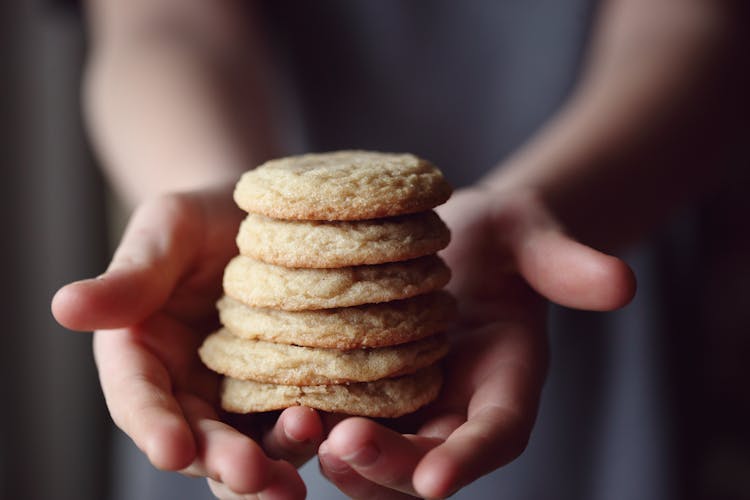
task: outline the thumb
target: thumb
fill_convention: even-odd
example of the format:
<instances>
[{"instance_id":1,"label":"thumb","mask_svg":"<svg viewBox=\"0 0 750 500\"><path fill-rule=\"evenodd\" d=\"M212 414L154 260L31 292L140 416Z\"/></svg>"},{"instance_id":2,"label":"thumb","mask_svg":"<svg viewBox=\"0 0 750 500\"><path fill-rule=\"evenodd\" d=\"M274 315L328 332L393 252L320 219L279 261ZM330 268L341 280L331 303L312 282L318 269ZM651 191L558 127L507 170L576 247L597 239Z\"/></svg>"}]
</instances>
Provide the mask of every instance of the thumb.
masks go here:
<instances>
[{"instance_id":1,"label":"thumb","mask_svg":"<svg viewBox=\"0 0 750 500\"><path fill-rule=\"evenodd\" d=\"M134 214L106 272L97 278L79 281L66 285L57 292L52 301L52 313L58 322L69 329L85 331L120 328L141 322L164 305L181 276L194 258L201 220L200 208L185 196L169 195L144 203Z\"/></svg>"},{"instance_id":2,"label":"thumb","mask_svg":"<svg viewBox=\"0 0 750 500\"><path fill-rule=\"evenodd\" d=\"M579 242L567 235L543 206L536 206L526 219L526 223L515 229L509 237L510 248L518 270L531 287L543 296L555 303L571 308L598 311L613 310L627 305L635 295L636 283L634 273L626 263L618 258L601 252Z\"/></svg>"}]
</instances>

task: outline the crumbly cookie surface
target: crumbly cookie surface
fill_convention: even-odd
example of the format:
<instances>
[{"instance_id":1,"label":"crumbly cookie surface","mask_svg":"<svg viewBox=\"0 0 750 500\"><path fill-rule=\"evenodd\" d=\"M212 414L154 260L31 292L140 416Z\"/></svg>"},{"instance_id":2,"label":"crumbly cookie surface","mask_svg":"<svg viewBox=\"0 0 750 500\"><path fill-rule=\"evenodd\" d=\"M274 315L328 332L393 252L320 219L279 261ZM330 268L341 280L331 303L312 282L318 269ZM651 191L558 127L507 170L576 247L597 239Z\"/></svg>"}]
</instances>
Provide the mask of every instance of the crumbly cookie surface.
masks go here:
<instances>
[{"instance_id":1,"label":"crumbly cookie surface","mask_svg":"<svg viewBox=\"0 0 750 500\"><path fill-rule=\"evenodd\" d=\"M327 153L309 154L272 160L244 174L236 186L234 198L239 207L248 212L257 213L279 219L310 220L361 220L413 213L428 210L446 201L452 190L440 171L427 161L410 154L397 154L362 151L338 151Z\"/></svg>"},{"instance_id":2,"label":"crumbly cookie surface","mask_svg":"<svg viewBox=\"0 0 750 500\"><path fill-rule=\"evenodd\" d=\"M241 254L269 263L289 267L320 268L330 268L382 263L412 259L437 252L446 246L450 239L449 229L433 210L415 214L363 221L298 221L275 219L256 214L249 214L240 226L236 241Z\"/></svg>"},{"instance_id":3,"label":"crumbly cookie surface","mask_svg":"<svg viewBox=\"0 0 750 500\"><path fill-rule=\"evenodd\" d=\"M225 294L251 306L289 310L323 309L384 302L407 298L436 290L444 286L450 280L450 271L440 257L432 255L407 261L374 265L327 269L288 268L265 263L240 255L231 260L225 270L223 282Z\"/></svg>"},{"instance_id":4,"label":"crumbly cookie surface","mask_svg":"<svg viewBox=\"0 0 750 500\"><path fill-rule=\"evenodd\" d=\"M438 366L432 365L411 375L368 382L337 385L296 386L269 384L235 379L227 377L222 383L221 404L225 410L237 413L263 412L301 405L325 411L373 417L398 417L416 410L434 400L439 394L442 382L442 375Z\"/></svg>"},{"instance_id":5,"label":"crumbly cookie surface","mask_svg":"<svg viewBox=\"0 0 750 500\"><path fill-rule=\"evenodd\" d=\"M370 381L407 374L429 365L445 356L448 350L448 341L442 336L433 336L414 342L397 346L372 349L358 349L346 351L306 347L237 338L224 329L206 337L198 352L204 364L214 371L234 378L288 385L312 385Z\"/></svg>"},{"instance_id":6,"label":"crumbly cookie surface","mask_svg":"<svg viewBox=\"0 0 750 500\"><path fill-rule=\"evenodd\" d=\"M234 299L225 296L217 302L221 323L237 337L313 347L332 348L346 350L365 347L380 347L411 342L448 329L457 316L456 300L446 291L438 291L407 299L377 304L368 304L351 307L303 311L286 311L274 309L250 307Z\"/></svg>"}]
</instances>

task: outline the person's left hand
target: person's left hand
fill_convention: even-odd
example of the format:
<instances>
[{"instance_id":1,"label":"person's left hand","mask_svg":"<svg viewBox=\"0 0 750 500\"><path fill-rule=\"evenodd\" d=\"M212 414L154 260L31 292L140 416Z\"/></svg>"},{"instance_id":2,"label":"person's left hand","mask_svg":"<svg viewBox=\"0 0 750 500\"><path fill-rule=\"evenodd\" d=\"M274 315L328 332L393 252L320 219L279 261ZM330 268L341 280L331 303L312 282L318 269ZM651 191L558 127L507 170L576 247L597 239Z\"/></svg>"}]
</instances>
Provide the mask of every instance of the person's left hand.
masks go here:
<instances>
[{"instance_id":1,"label":"person's left hand","mask_svg":"<svg viewBox=\"0 0 750 500\"><path fill-rule=\"evenodd\" d=\"M443 254L454 274L449 287L458 298L461 314L451 354L446 361L445 385L437 401L416 414L395 422L397 427L412 426L415 434L403 434L369 419L353 417L338 423L318 450L321 472L344 493L355 498L402 498L413 495L431 498L447 497L464 486L514 459L524 450L534 422L547 367L546 298L569 307L592 310L611 310L629 303L635 291L635 280L628 266L619 259L601 253L567 237L553 215L534 193L497 193L480 189L460 191L439 211L452 230L452 243Z\"/></svg>"}]
</instances>

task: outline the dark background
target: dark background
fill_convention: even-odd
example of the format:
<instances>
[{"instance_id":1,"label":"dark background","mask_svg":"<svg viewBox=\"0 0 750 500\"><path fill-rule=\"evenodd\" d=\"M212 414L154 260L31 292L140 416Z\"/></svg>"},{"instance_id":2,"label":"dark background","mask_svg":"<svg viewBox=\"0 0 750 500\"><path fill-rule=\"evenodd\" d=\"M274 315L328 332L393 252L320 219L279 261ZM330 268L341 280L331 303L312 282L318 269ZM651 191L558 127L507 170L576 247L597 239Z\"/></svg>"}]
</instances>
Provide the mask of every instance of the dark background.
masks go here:
<instances>
[{"instance_id":1,"label":"dark background","mask_svg":"<svg viewBox=\"0 0 750 500\"><path fill-rule=\"evenodd\" d=\"M2 293L0 303L3 332L0 338L0 383L2 403L0 414L0 499L101 499L107 496L110 424L99 389L92 358L90 334L67 332L56 324L50 313L49 303L56 288L69 281L95 275L103 270L108 252L105 228L105 198L101 180L84 140L79 110L79 83L84 47L79 15L63 7L32 0L2 2L0 14L0 87L2 99L0 118L0 212L2 219Z\"/></svg>"}]
</instances>

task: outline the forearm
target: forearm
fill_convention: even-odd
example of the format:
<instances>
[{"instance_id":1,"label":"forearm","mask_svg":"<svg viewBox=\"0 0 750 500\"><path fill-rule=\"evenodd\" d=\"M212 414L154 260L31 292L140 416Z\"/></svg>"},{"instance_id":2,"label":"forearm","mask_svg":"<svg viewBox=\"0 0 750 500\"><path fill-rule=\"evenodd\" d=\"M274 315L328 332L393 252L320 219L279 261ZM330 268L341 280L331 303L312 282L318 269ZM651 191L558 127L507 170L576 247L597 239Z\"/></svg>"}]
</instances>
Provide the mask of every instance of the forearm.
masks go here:
<instances>
[{"instance_id":1,"label":"forearm","mask_svg":"<svg viewBox=\"0 0 750 500\"><path fill-rule=\"evenodd\" d=\"M539 193L560 218L570 232L593 245L610 248L634 240L687 200L719 182L721 155L736 138L742 88L734 57L738 57L740 20L733 3L673 0L656 4L643 0L612 0L602 9L592 42L587 68L570 100L557 115L536 137L485 180L488 184L501 189L531 189Z\"/></svg>"},{"instance_id":2,"label":"forearm","mask_svg":"<svg viewBox=\"0 0 750 500\"><path fill-rule=\"evenodd\" d=\"M175 16L171 12L180 12L180 7L165 11L170 15L162 20L157 12L127 12L130 22L113 18L122 11L106 12L106 6L96 6L90 16L93 23L93 46L86 74L84 97L87 118L92 138L103 165L115 188L128 203L134 204L145 198L167 191L186 190L234 182L239 174L271 155L274 143L268 108L268 84L263 81L262 48L245 36L240 26L230 26L220 18L200 20L200 12ZM183 3L184 11L201 2L191 1Z\"/></svg>"}]
</instances>

